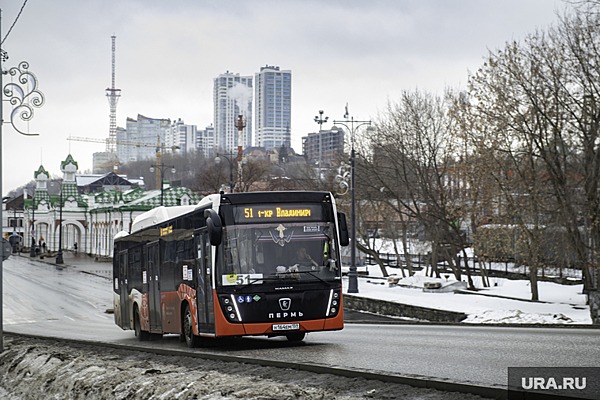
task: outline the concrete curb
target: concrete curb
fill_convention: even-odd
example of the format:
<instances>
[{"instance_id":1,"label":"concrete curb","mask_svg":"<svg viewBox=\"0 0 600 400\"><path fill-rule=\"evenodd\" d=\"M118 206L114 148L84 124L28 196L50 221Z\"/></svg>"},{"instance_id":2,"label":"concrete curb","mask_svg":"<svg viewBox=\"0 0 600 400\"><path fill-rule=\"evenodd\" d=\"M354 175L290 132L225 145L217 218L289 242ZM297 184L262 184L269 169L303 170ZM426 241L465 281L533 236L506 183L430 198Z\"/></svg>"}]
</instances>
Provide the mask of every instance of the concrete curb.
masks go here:
<instances>
[{"instance_id":1,"label":"concrete curb","mask_svg":"<svg viewBox=\"0 0 600 400\"><path fill-rule=\"evenodd\" d=\"M345 307L357 311L363 311L388 316L409 318L440 323L457 323L464 320L468 317L465 313L441 310L434 309L380 300L361 297L345 294L343 298Z\"/></svg>"}]
</instances>

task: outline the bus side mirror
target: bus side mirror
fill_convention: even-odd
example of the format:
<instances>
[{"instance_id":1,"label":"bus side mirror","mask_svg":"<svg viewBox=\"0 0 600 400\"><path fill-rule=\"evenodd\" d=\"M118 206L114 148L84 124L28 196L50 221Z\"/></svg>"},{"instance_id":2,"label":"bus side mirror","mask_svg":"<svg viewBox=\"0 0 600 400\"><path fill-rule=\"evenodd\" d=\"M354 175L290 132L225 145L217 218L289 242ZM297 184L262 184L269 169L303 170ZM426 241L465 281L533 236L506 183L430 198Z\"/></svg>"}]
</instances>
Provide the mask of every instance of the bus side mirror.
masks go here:
<instances>
[{"instance_id":1,"label":"bus side mirror","mask_svg":"<svg viewBox=\"0 0 600 400\"><path fill-rule=\"evenodd\" d=\"M348 246L350 242L349 235L348 226L346 221L346 217L344 213L338 212L337 214L339 227L340 243L341 246Z\"/></svg>"},{"instance_id":2,"label":"bus side mirror","mask_svg":"<svg viewBox=\"0 0 600 400\"><path fill-rule=\"evenodd\" d=\"M208 230L208 234L211 245L216 246L221 244L222 238L222 224L221 219L214 209L208 209L204 211L204 216L206 219L206 223Z\"/></svg>"}]
</instances>

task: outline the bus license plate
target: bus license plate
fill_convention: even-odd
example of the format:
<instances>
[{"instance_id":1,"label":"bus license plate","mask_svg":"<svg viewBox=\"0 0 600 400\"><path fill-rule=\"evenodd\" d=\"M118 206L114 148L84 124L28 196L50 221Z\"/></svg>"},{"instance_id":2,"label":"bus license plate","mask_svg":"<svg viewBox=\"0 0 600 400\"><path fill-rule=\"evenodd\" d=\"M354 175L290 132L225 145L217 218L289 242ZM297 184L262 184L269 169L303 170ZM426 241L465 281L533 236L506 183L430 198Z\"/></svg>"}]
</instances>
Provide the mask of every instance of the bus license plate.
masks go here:
<instances>
[{"instance_id":1,"label":"bus license plate","mask_svg":"<svg viewBox=\"0 0 600 400\"><path fill-rule=\"evenodd\" d=\"M298 323L294 323L292 324L273 324L272 326L272 330L275 331L300 330L300 324Z\"/></svg>"}]
</instances>

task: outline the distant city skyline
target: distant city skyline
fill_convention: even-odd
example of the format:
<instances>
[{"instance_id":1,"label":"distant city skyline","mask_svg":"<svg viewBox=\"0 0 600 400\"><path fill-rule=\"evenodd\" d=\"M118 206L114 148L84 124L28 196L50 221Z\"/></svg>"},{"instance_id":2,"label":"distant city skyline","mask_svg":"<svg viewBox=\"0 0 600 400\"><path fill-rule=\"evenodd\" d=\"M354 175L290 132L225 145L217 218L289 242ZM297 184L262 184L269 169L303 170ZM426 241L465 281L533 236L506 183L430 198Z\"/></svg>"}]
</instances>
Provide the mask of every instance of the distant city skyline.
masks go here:
<instances>
[{"instance_id":1,"label":"distant city skyline","mask_svg":"<svg viewBox=\"0 0 600 400\"><path fill-rule=\"evenodd\" d=\"M46 101L29 122L18 121L24 130L40 136L21 136L6 122L12 111L11 105L4 101L3 152L3 188L5 193L29 182L40 165L46 166L50 175L60 175L57 165L71 152L82 171L92 170L92 154L105 148L97 143L68 142L69 135L105 139L109 133L109 105L104 91L111 86L111 34L116 36L116 88L121 89L116 118L117 125L124 128L126 120L139 114L158 119L182 120L203 129L213 123L213 78L228 70L250 75L257 72L261 66L274 65L293 72L291 123L291 145L297 153L302 151L301 138L319 129L313 118L322 109L330 121L342 118L347 103L351 117L376 120L390 102L396 101L403 90L426 90L441 94L446 87L464 88L470 74L482 65L488 51L503 48L506 42L520 40L537 29L546 29L558 20L556 12L571 6L562 0L509 0L501 1L459 0L375 0L367 6L360 0L333 0L328 2L255 0L251 2L224 0L219 2L182 0L169 3L133 0L63 0L59 2L29 1L14 24L23 2L15 0L1 4L1 27L2 47L10 58L1 64L4 71L26 60L37 77ZM15 78L4 75L4 84Z\"/></svg>"},{"instance_id":2,"label":"distant city skyline","mask_svg":"<svg viewBox=\"0 0 600 400\"><path fill-rule=\"evenodd\" d=\"M115 147L114 154L102 154L94 153L94 160L101 160L101 164L93 163L94 171L111 163L106 160L117 160L121 164L155 158L154 144L164 145L166 150L177 148L180 155L198 151L208 157L221 153L235 153L241 144L243 151L250 147L259 147L269 151L283 146L291 148L291 70L282 70L277 66L264 66L252 76L246 76L228 71L214 78L214 115L212 128L198 132L196 124L186 124L182 119L152 118L138 113L137 118L127 117L125 128L116 126L113 133L113 116L116 109L114 102L109 101L111 108L111 129L106 141ZM239 142L239 116L243 116L242 143ZM253 130L253 120L257 121L256 133ZM141 142L148 146L135 146ZM116 140L109 140L113 135Z\"/></svg>"}]
</instances>

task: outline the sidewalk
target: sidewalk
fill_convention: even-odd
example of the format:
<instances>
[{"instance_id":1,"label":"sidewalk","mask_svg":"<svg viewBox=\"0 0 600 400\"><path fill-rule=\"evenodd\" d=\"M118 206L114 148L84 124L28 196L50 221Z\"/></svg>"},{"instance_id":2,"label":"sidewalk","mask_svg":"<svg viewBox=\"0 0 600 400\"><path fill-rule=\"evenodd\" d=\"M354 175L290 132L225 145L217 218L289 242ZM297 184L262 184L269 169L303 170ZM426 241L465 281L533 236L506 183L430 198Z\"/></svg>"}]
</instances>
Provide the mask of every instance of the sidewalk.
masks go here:
<instances>
[{"instance_id":1,"label":"sidewalk","mask_svg":"<svg viewBox=\"0 0 600 400\"><path fill-rule=\"evenodd\" d=\"M63 264L56 264L56 254L46 255L42 258L42 256L30 257L28 253L20 253L18 256L29 259L32 261L39 262L59 267L73 269L82 272L104 277L108 279L112 279L113 266L112 265L112 258L106 258L106 257L96 260L96 258L82 253L75 253L71 251L63 251Z\"/></svg>"}]
</instances>

